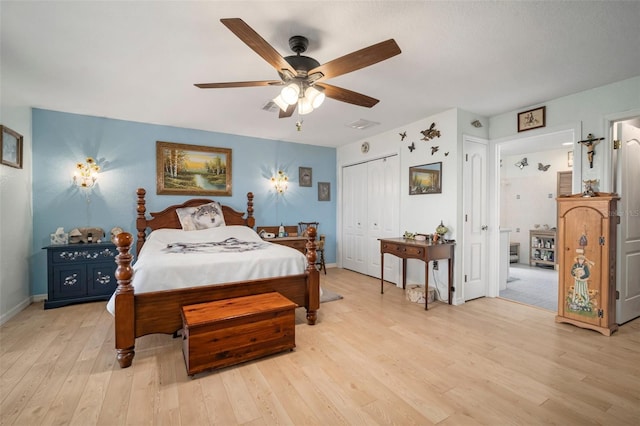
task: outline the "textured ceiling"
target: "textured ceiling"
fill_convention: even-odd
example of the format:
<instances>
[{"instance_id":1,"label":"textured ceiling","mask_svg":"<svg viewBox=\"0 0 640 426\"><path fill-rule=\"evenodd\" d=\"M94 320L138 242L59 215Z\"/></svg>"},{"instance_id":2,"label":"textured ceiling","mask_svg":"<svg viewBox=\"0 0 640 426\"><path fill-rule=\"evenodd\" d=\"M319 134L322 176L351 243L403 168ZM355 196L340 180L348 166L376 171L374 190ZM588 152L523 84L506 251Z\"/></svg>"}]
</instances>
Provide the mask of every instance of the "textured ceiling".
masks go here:
<instances>
[{"instance_id":1,"label":"textured ceiling","mask_svg":"<svg viewBox=\"0 0 640 426\"><path fill-rule=\"evenodd\" d=\"M340 1L254 2L119 1L103 2L84 1L4 2L0 3L2 88L5 98L36 107L61 111L326 146L339 146L457 107L487 117L640 75L640 1L576 2L559 1L523 2ZM296 131L297 114L287 119L277 119L277 112L267 112L261 108L278 93L279 87L198 90L193 83L278 79L276 71L218 21L230 17L240 17L284 56L289 55L288 37L300 34L311 40L306 54L323 63L391 37L396 40L403 53L386 61L327 81L331 83L381 100L371 110L330 99L304 119L302 131ZM366 130L351 129L346 124L362 119L381 123Z\"/></svg>"}]
</instances>

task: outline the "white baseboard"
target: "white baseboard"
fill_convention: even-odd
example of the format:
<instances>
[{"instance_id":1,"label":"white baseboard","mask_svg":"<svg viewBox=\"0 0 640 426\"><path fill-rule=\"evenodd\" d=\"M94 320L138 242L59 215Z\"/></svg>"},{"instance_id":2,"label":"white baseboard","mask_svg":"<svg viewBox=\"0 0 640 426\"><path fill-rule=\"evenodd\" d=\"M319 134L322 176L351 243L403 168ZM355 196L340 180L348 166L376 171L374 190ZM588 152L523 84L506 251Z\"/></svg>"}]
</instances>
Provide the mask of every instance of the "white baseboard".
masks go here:
<instances>
[{"instance_id":1,"label":"white baseboard","mask_svg":"<svg viewBox=\"0 0 640 426\"><path fill-rule=\"evenodd\" d=\"M32 303L32 298L28 297L7 312L0 315L0 325L2 325L27 307Z\"/></svg>"}]
</instances>

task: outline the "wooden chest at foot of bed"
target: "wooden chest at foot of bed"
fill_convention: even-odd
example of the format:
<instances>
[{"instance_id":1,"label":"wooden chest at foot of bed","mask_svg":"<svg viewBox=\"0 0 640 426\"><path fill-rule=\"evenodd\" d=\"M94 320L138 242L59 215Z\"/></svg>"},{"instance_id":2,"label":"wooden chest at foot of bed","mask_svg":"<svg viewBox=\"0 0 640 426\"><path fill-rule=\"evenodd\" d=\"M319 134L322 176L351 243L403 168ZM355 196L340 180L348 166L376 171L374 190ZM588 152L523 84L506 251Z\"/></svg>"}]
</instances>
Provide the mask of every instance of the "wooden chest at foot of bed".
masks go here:
<instances>
[{"instance_id":1,"label":"wooden chest at foot of bed","mask_svg":"<svg viewBox=\"0 0 640 426\"><path fill-rule=\"evenodd\" d=\"M188 374L193 375L204 370L224 367L295 348L295 309L297 305L277 292L267 293L184 306L182 307L183 333L183 352Z\"/></svg>"}]
</instances>

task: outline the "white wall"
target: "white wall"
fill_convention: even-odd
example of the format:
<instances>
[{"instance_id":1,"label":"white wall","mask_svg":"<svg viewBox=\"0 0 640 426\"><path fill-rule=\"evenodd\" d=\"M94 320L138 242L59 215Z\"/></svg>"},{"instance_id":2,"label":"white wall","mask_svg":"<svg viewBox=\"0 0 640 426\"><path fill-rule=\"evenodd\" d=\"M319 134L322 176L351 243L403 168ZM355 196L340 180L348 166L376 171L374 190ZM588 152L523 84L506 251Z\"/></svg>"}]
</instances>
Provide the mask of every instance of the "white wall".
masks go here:
<instances>
[{"instance_id":1,"label":"white wall","mask_svg":"<svg viewBox=\"0 0 640 426\"><path fill-rule=\"evenodd\" d=\"M400 223L399 236L405 232L433 233L441 220L450 230L447 238L457 240L454 281L459 289L462 266L461 246L462 230L462 194L460 190L462 179L462 134L487 138L486 118L456 109L451 109L446 111L386 132L359 141L339 148L337 152L338 206L338 265L341 266L342 228L342 204L350 201L341 199L341 171L344 166L359 163L392 154L398 154L400 158ZM442 161L442 194L408 195L409 167ZM421 261L409 259L408 263L407 284L424 284L424 265ZM433 122L441 133L440 137L427 141L421 140L423 136L420 132L430 127ZM446 287L447 281L447 266L444 262L436 273L436 280ZM360 144L365 141L370 143L370 151L364 155L360 150ZM485 127L475 128L469 123L478 118L485 123ZM401 142L400 132L406 132L406 138ZM412 152L407 148L413 142L416 148ZM440 147L432 154L431 146ZM456 300L462 295L459 291Z\"/></svg>"},{"instance_id":2,"label":"white wall","mask_svg":"<svg viewBox=\"0 0 640 426\"><path fill-rule=\"evenodd\" d=\"M0 108L0 123L19 133L24 137L23 148L23 168L19 169L0 164L0 325L31 303L29 284L29 270L28 266L31 249L30 245L32 240L32 219L31 126L31 107L17 105L6 83L3 79L0 89L2 93Z\"/></svg>"},{"instance_id":3,"label":"white wall","mask_svg":"<svg viewBox=\"0 0 640 426\"><path fill-rule=\"evenodd\" d=\"M640 108L640 76L633 78L540 103L540 105L524 106L520 109L491 117L489 129L492 142L503 141L511 138L516 139L522 136L542 135L554 128L565 127L571 123L579 122L581 126L581 134L577 135L583 141L590 133L599 138L606 138L596 146L593 168L590 167L586 157L586 148L578 144L574 145L574 183L589 179L597 179L600 183L596 190L610 192L612 188L610 169L610 159L611 143L605 117L611 114L634 110ZM523 134L517 134L517 113L539 106L546 106L546 124L545 128L528 131Z\"/></svg>"},{"instance_id":4,"label":"white wall","mask_svg":"<svg viewBox=\"0 0 640 426\"><path fill-rule=\"evenodd\" d=\"M535 225L539 225L541 230L546 224L549 228L557 227L557 211L556 207L557 187L557 172L571 170L567 162L568 153L572 149L561 149L557 150L522 154L503 157L500 170L501 178L501 203L500 228L507 228L511 230L510 241L520 243L520 258L519 263L528 263L529 249L529 230L534 229ZM529 165L521 169L515 165L525 157ZM539 170L538 164L549 165L547 171Z\"/></svg>"}]
</instances>

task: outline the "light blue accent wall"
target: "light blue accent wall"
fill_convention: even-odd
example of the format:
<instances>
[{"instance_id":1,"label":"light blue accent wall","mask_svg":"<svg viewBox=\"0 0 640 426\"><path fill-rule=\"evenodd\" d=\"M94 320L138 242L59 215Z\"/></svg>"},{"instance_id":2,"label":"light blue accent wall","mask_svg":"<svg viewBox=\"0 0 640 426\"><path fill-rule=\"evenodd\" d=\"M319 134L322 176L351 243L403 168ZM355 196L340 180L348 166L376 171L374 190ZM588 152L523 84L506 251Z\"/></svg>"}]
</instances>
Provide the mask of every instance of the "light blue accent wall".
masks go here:
<instances>
[{"instance_id":1,"label":"light blue accent wall","mask_svg":"<svg viewBox=\"0 0 640 426\"><path fill-rule=\"evenodd\" d=\"M37 109L33 109L33 250L30 265L32 279L31 295L47 294L46 250L40 249L50 244L50 235L60 226L67 232L76 227L91 226L102 227L108 235L111 228L118 226L135 235L136 201L136 188L146 188L147 213L157 211L192 197L156 194L156 141L162 141L232 149L232 196L214 198L240 211L246 211L246 193L254 192L254 214L257 225L294 225L301 221L320 221L319 232L326 235L326 263L335 263L336 256L336 149L198 130L156 125ZM85 161L86 157L94 157L102 168L95 187L87 193L73 185L72 178L76 163ZM285 195L277 195L270 185L269 178L279 169L285 171L291 180ZM301 166L312 168L313 187L298 187L298 168ZM330 182L331 201L318 201L317 182Z\"/></svg>"}]
</instances>

